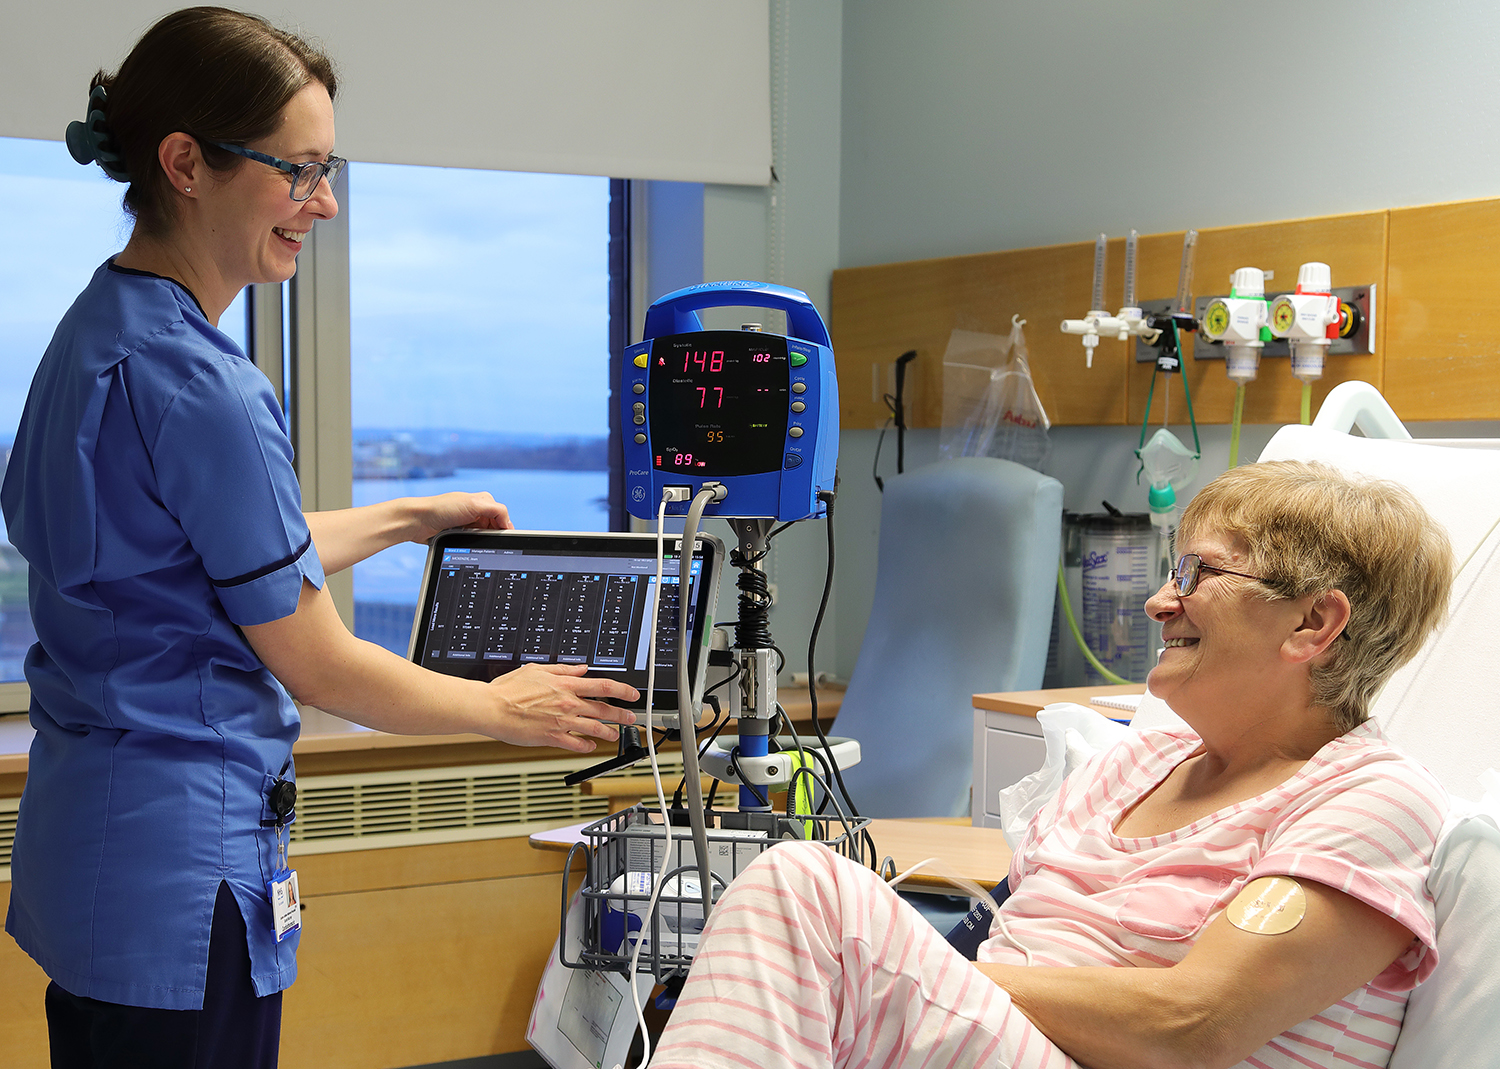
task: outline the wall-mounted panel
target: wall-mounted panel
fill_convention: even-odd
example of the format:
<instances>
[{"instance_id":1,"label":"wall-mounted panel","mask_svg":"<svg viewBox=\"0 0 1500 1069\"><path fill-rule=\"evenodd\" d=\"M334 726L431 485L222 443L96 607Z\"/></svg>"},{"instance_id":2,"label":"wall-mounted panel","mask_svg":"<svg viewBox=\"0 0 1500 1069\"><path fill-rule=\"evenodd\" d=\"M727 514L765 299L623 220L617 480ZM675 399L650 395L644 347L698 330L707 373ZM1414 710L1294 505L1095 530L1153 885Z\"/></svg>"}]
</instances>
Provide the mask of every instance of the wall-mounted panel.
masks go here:
<instances>
[{"instance_id":1,"label":"wall-mounted panel","mask_svg":"<svg viewBox=\"0 0 1500 1069\"><path fill-rule=\"evenodd\" d=\"M1100 344L1088 369L1079 337L1061 334L1060 321L1084 316L1091 296L1094 246L1091 242L840 270L833 273L830 328L838 361L842 427L879 428L891 414L880 396L891 388L890 365L905 351L915 349L919 356L907 369L908 427L939 427L942 422L943 357L953 329L1008 335L1013 314L1023 316L1032 372L1043 407L1054 424L1119 424L1125 420L1126 349L1118 340ZM1106 300L1117 302L1123 286L1124 241L1110 242Z\"/></svg>"},{"instance_id":2,"label":"wall-mounted panel","mask_svg":"<svg viewBox=\"0 0 1500 1069\"><path fill-rule=\"evenodd\" d=\"M1240 267L1257 267L1275 274L1266 284L1268 293L1293 290L1301 263L1316 260L1330 264L1334 286L1377 285L1377 303L1385 288L1386 211L1202 230L1198 235L1192 290L1194 297L1228 295L1231 274ZM1257 379L1246 387L1243 421L1248 424L1292 423L1299 421L1302 384L1291 376L1289 358L1263 358ZM1231 422L1235 387L1227 377L1223 360L1193 360L1194 340L1184 340L1186 374L1196 418L1199 423ZM1139 241L1137 294L1141 300L1176 297L1184 231L1143 236ZM1323 378L1312 385L1313 412L1334 384L1357 378L1381 387L1381 352L1386 310L1376 307L1376 353L1327 357ZM1145 411L1153 364L1133 362L1129 371L1129 422L1140 422ZM1170 383L1169 415L1174 426L1188 422L1179 379ZM1161 422L1163 384L1160 376L1151 412L1153 424Z\"/></svg>"},{"instance_id":3,"label":"wall-mounted panel","mask_svg":"<svg viewBox=\"0 0 1500 1069\"><path fill-rule=\"evenodd\" d=\"M1500 419L1500 326L1493 312L1494 249L1500 248L1500 198L1316 218L1200 230L1192 289L1195 298L1227 294L1233 271L1250 265L1273 273L1267 293L1292 291L1302 262L1326 262L1335 287L1375 287L1374 352L1329 356L1310 396L1314 413L1335 384L1357 378L1377 386L1404 421ZM907 371L909 427L938 427L942 421L943 355L954 328L1006 335L1013 312L1026 318L1032 370L1043 405L1055 425L1139 424L1151 392L1152 362L1137 362L1134 343L1102 342L1087 370L1079 338L1060 333L1060 320L1083 316L1092 290L1093 243L1082 243L838 270L833 277L831 319L839 370L843 427L879 428L891 414L881 395L892 389L892 361L911 348L920 355ZM1302 384L1292 377L1287 357L1266 357L1246 390L1243 421L1250 425L1292 423L1300 419ZM1137 297L1144 302L1176 298L1184 234L1179 231L1141 236L1137 246ZM1231 422L1235 390L1221 360L1194 360L1195 337L1184 336L1185 369L1195 416L1202 425ZM1150 421L1187 422L1181 378L1158 379ZM1111 239L1104 304L1111 313L1122 304L1124 241Z\"/></svg>"},{"instance_id":4,"label":"wall-mounted panel","mask_svg":"<svg viewBox=\"0 0 1500 1069\"><path fill-rule=\"evenodd\" d=\"M1390 213L1390 268L1384 305L1387 322L1384 392L1395 411L1406 421L1500 418L1500 321L1495 316L1496 250L1500 248L1500 200L1482 200L1395 210Z\"/></svg>"}]
</instances>

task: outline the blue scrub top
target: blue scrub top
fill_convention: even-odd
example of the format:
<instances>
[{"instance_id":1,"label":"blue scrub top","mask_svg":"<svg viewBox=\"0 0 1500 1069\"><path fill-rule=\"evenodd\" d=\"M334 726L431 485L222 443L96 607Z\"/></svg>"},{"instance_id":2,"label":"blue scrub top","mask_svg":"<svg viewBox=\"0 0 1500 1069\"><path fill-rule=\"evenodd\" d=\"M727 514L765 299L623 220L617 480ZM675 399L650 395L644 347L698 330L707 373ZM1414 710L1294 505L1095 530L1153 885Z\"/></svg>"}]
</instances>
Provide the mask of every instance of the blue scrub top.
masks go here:
<instances>
[{"instance_id":1,"label":"blue scrub top","mask_svg":"<svg viewBox=\"0 0 1500 1069\"><path fill-rule=\"evenodd\" d=\"M0 495L11 540L30 564L30 606L39 641L25 659L35 736L14 841L8 930L55 982L73 994L137 1007L201 1008L214 901L220 881L227 881L246 921L254 987L260 996L282 989L295 979L295 935L277 945L265 886L277 863L266 790L289 761L300 720L288 695L237 630L294 613L304 578L321 588L324 576L303 515L284 419L266 378L226 335L210 325L192 294L171 280L115 267L103 264L59 325L33 381Z\"/></svg>"}]
</instances>

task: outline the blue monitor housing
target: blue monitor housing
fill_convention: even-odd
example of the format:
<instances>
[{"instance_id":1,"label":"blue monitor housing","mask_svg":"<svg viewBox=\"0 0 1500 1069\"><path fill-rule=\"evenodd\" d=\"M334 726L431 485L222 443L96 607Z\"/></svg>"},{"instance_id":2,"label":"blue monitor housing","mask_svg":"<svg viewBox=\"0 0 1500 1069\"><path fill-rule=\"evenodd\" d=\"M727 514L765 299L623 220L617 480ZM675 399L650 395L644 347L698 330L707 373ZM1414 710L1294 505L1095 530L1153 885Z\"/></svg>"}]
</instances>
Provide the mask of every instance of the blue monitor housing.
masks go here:
<instances>
[{"instance_id":1,"label":"blue monitor housing","mask_svg":"<svg viewBox=\"0 0 1500 1069\"><path fill-rule=\"evenodd\" d=\"M723 483L728 496L704 509L705 516L791 521L819 517L827 511L818 494L833 491L839 436L836 369L829 334L821 316L805 293L788 287L751 281L724 281L684 288L656 300L646 314L643 341L626 349L620 394L627 509L637 518L654 518L666 488L683 488L689 501L705 482ZM698 310L725 306L779 309L787 313L788 336L753 330L704 330ZM684 515L688 499L668 504L668 515Z\"/></svg>"}]
</instances>

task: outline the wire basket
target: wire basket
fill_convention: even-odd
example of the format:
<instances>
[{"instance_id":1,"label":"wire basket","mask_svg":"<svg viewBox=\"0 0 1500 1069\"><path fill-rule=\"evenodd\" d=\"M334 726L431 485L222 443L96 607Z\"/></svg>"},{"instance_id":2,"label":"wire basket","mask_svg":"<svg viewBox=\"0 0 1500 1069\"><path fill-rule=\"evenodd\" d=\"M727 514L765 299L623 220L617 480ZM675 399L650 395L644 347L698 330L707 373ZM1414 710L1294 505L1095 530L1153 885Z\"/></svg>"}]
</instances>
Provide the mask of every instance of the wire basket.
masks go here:
<instances>
[{"instance_id":1,"label":"wire basket","mask_svg":"<svg viewBox=\"0 0 1500 1069\"><path fill-rule=\"evenodd\" d=\"M585 839L570 850L564 870L559 960L568 967L628 973L637 941L641 941L638 972L653 974L659 982L688 970L697 948L703 917L700 870L689 826L672 824L670 864L654 909L648 912L654 882L661 867L666 842L660 808L639 804L590 824L581 831ZM860 864L868 864L868 818L847 822L838 816L783 816L776 813L709 813L714 823L707 831L712 898L716 902L730 882L763 851L785 840L818 840ZM567 959L569 911L568 878L578 852L586 852L588 876L580 892L583 902L580 959Z\"/></svg>"}]
</instances>

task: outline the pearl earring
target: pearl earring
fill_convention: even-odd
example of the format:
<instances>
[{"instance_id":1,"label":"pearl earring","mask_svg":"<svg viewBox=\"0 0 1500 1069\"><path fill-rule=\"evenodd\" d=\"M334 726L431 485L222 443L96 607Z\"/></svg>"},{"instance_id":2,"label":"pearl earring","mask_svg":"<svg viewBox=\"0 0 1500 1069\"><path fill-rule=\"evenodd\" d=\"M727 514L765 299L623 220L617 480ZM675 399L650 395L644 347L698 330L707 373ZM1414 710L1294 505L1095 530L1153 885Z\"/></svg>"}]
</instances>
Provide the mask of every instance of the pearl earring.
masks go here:
<instances>
[{"instance_id":1,"label":"pearl earring","mask_svg":"<svg viewBox=\"0 0 1500 1069\"><path fill-rule=\"evenodd\" d=\"M191 193L192 191L191 187L189 186L185 186L183 190L187 193Z\"/></svg>"}]
</instances>

